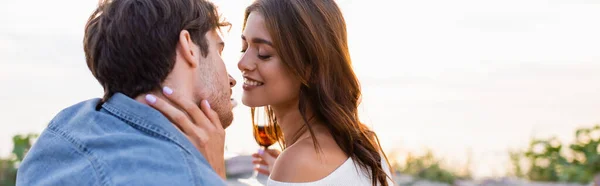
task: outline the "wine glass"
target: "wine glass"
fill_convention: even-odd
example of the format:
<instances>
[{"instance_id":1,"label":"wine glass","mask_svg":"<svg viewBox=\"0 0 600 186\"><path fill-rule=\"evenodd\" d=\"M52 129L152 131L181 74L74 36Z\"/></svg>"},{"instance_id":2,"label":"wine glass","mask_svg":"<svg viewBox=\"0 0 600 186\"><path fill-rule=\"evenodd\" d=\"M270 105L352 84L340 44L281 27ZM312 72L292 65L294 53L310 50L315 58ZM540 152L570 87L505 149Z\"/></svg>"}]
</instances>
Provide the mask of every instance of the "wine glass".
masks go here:
<instances>
[{"instance_id":1,"label":"wine glass","mask_svg":"<svg viewBox=\"0 0 600 186\"><path fill-rule=\"evenodd\" d=\"M273 123L267 115L269 112L268 108L259 109L252 107L251 111L253 130L253 135L256 142L262 149L265 153L269 146L270 146L277 142L277 136L280 132L278 126ZM252 176L246 179L237 179L241 182L253 186L263 186L263 184L259 182L257 178L258 174L258 171L254 170Z\"/></svg>"}]
</instances>

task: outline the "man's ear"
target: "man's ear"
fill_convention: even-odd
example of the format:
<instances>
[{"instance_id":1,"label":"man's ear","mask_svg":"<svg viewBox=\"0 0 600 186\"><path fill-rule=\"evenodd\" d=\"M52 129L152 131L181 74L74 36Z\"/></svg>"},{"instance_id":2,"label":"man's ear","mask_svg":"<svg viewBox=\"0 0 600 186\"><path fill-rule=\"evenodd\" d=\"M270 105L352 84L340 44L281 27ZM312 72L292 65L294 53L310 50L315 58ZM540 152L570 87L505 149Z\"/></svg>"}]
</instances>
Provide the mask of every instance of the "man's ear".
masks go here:
<instances>
[{"instance_id":1,"label":"man's ear","mask_svg":"<svg viewBox=\"0 0 600 186\"><path fill-rule=\"evenodd\" d=\"M195 68L198 66L199 62L199 53L195 51L196 47L198 47L192 40L190 34L187 30L182 30L180 33L179 37L179 41L177 47L177 52L185 61L190 67Z\"/></svg>"}]
</instances>

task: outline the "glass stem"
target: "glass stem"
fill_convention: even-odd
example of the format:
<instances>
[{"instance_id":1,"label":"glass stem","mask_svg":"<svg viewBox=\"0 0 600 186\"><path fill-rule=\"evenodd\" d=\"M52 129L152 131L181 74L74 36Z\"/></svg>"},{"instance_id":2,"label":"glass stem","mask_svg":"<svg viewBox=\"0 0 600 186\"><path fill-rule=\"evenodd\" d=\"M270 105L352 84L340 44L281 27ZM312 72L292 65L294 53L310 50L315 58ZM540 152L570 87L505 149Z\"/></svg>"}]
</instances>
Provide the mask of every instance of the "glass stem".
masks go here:
<instances>
[{"instance_id":1,"label":"glass stem","mask_svg":"<svg viewBox=\"0 0 600 186\"><path fill-rule=\"evenodd\" d=\"M250 178L250 179L254 179L257 180L258 172L257 170L253 170L253 173L251 177Z\"/></svg>"}]
</instances>

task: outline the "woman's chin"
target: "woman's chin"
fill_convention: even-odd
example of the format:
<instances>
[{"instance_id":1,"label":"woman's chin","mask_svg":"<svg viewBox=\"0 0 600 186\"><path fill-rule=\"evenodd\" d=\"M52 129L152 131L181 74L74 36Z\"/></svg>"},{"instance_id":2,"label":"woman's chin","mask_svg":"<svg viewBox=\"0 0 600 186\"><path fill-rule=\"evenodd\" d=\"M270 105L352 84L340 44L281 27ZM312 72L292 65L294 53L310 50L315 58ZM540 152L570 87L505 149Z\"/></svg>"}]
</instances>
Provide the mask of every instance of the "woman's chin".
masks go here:
<instances>
[{"instance_id":1,"label":"woman's chin","mask_svg":"<svg viewBox=\"0 0 600 186\"><path fill-rule=\"evenodd\" d=\"M257 104L252 101L251 102L251 98L247 98L246 96L243 96L242 100L242 104L249 107L258 107L256 106Z\"/></svg>"},{"instance_id":2,"label":"woman's chin","mask_svg":"<svg viewBox=\"0 0 600 186\"><path fill-rule=\"evenodd\" d=\"M250 107L260 107L265 106L267 105L257 102L251 98L243 96L245 97L242 98L242 102L245 106Z\"/></svg>"}]
</instances>

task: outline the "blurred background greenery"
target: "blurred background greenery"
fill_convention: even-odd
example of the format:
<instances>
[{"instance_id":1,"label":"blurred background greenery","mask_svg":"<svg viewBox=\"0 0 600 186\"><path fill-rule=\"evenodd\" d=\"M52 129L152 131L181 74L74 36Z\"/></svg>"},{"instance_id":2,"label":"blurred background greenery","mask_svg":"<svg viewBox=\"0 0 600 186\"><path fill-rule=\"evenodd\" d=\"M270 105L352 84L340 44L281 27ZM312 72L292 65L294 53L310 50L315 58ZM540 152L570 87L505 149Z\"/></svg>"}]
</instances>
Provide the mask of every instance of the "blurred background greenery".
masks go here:
<instances>
[{"instance_id":1,"label":"blurred background greenery","mask_svg":"<svg viewBox=\"0 0 600 186\"><path fill-rule=\"evenodd\" d=\"M532 139L527 149L513 150L509 151L512 170L505 173L505 177L514 177L539 182L572 183L588 184L592 182L595 176L600 176L600 125L587 128L580 128L575 131L576 140L570 143L563 143L558 138L554 137L546 139ZM412 175L417 180L426 180L439 182L453 184L458 180L472 180L471 161L462 167L453 167L445 165L443 159L436 156L432 151L428 151L423 155L414 156L416 155L409 154L404 162L394 162L393 165L398 172L402 174Z\"/></svg>"},{"instance_id":2,"label":"blurred background greenery","mask_svg":"<svg viewBox=\"0 0 600 186\"><path fill-rule=\"evenodd\" d=\"M27 152L31 147L34 141L38 136L37 134L28 134L26 135L17 135L13 137L13 144L14 144L12 153L7 157L0 158L0 186L11 186L16 184L16 179L17 169L24 157Z\"/></svg>"},{"instance_id":3,"label":"blurred background greenery","mask_svg":"<svg viewBox=\"0 0 600 186\"><path fill-rule=\"evenodd\" d=\"M509 152L513 166L513 175L535 181L570 182L586 184L591 182L596 174L600 173L600 125L588 128L577 129L575 141L569 144L565 144L555 137L547 139L533 139L528 148L522 151L517 151Z\"/></svg>"},{"instance_id":4,"label":"blurred background greenery","mask_svg":"<svg viewBox=\"0 0 600 186\"><path fill-rule=\"evenodd\" d=\"M600 174L600 125L587 128L580 128L575 131L576 140L570 143L565 144L555 137L544 139L532 139L527 149L515 150L509 151L512 170L506 173L506 176L521 178L533 181L564 183L576 183L587 184L592 182L595 175ZM415 181L422 180L426 180L444 183L453 184L459 180L472 180L471 161L465 165L460 167L453 167L445 165L444 159L437 156L430 150L421 155L408 154L407 158L401 162L397 160L391 160L393 168L400 174L413 176ZM15 185L18 166L38 136L37 134L27 134L13 136L13 150L11 156L0 158L0 186L10 186ZM391 158L395 154L390 154Z\"/></svg>"}]
</instances>

